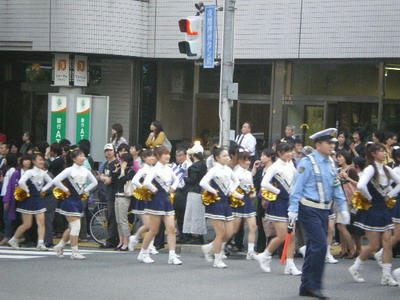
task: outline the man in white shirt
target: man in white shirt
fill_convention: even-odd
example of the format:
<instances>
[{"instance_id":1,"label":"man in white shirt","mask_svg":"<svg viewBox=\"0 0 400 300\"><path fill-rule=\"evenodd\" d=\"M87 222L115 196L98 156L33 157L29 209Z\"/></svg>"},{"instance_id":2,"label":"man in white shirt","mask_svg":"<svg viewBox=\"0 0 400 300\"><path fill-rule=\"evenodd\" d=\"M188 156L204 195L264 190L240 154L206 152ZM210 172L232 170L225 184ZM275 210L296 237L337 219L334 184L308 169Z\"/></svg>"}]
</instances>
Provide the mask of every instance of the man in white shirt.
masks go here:
<instances>
[{"instance_id":1,"label":"man in white shirt","mask_svg":"<svg viewBox=\"0 0 400 300\"><path fill-rule=\"evenodd\" d=\"M295 126L291 125L287 125L285 128L285 137L283 139L287 141L289 143L294 143L296 138L295 133Z\"/></svg>"},{"instance_id":2,"label":"man in white shirt","mask_svg":"<svg viewBox=\"0 0 400 300\"><path fill-rule=\"evenodd\" d=\"M235 142L244 149L251 153L250 154L252 161L256 154L256 146L257 142L255 137L251 134L251 123L249 122L244 122L241 129L241 134L236 137Z\"/></svg>"}]
</instances>

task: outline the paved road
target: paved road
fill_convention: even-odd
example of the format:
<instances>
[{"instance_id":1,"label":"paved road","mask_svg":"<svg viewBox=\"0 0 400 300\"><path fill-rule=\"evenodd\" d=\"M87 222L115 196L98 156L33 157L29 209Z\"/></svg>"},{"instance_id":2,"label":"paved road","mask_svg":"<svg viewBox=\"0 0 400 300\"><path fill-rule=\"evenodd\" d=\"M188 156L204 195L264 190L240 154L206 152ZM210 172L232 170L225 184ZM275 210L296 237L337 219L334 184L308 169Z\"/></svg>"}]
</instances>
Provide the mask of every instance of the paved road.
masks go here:
<instances>
[{"instance_id":1,"label":"paved road","mask_svg":"<svg viewBox=\"0 0 400 300\"><path fill-rule=\"evenodd\" d=\"M256 262L237 259L228 259L229 269L217 270L203 260L198 253L187 253L182 255L184 266L167 266L167 253L154 256L156 262L153 266L136 263L136 254L86 249L87 261L72 261L67 257L60 259L54 256L52 252L12 251L6 248L0 248L0 299L38 299L42 300L51 299L185 299L193 300L230 299L297 299L300 278L282 275L283 269L277 258L273 259L271 274L262 273ZM326 292L333 299L400 299L400 287L392 288L379 286L380 274L379 269L374 261L369 261L363 270L367 283L357 284L352 282L347 270L352 262L348 260L342 260L338 265L328 265L325 278ZM393 265L400 268L400 261L396 260ZM296 264L301 265L302 260L298 259ZM16 259L15 256L21 256L25 259Z\"/></svg>"}]
</instances>

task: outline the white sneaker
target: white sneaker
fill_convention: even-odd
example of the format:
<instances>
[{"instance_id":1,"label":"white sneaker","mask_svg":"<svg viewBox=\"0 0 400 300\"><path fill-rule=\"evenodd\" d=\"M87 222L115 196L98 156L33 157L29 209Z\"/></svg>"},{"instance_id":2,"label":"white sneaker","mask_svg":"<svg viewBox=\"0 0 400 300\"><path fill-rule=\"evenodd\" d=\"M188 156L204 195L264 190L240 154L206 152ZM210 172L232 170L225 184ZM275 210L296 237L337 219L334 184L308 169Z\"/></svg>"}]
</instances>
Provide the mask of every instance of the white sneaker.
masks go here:
<instances>
[{"instance_id":1,"label":"white sneaker","mask_svg":"<svg viewBox=\"0 0 400 300\"><path fill-rule=\"evenodd\" d=\"M87 258L80 253L78 252L72 252L71 257L69 257L73 260L83 260Z\"/></svg>"},{"instance_id":2,"label":"white sneaker","mask_svg":"<svg viewBox=\"0 0 400 300\"><path fill-rule=\"evenodd\" d=\"M288 265L286 264L284 271L285 276L286 275L289 275L298 276L302 274L303 273L299 270L297 268L294 264L292 265Z\"/></svg>"},{"instance_id":3,"label":"white sneaker","mask_svg":"<svg viewBox=\"0 0 400 300\"><path fill-rule=\"evenodd\" d=\"M261 268L264 271L262 272L270 273L271 271L270 265L271 261L271 256L267 256L263 253L256 255L255 258L259 263Z\"/></svg>"},{"instance_id":4,"label":"white sneaker","mask_svg":"<svg viewBox=\"0 0 400 300\"><path fill-rule=\"evenodd\" d=\"M215 255L215 257L213 265L214 268L218 268L221 269L229 267L223 262L222 257L222 253L218 255Z\"/></svg>"},{"instance_id":5,"label":"white sneaker","mask_svg":"<svg viewBox=\"0 0 400 300\"><path fill-rule=\"evenodd\" d=\"M212 244L209 244L201 246L201 249L207 262L213 262L212 253Z\"/></svg>"},{"instance_id":6,"label":"white sneaker","mask_svg":"<svg viewBox=\"0 0 400 300\"><path fill-rule=\"evenodd\" d=\"M381 281L381 285L390 286L397 286L400 284L390 275L383 275Z\"/></svg>"},{"instance_id":7,"label":"white sneaker","mask_svg":"<svg viewBox=\"0 0 400 300\"><path fill-rule=\"evenodd\" d=\"M132 235L129 238L128 246L128 250L132 252L135 250L135 246L138 244L138 240L137 240L136 236Z\"/></svg>"},{"instance_id":8,"label":"white sneaker","mask_svg":"<svg viewBox=\"0 0 400 300\"><path fill-rule=\"evenodd\" d=\"M149 254L144 254L142 255L142 259L141 261L146 264L150 264L154 263L154 261L150 256Z\"/></svg>"},{"instance_id":9,"label":"white sneaker","mask_svg":"<svg viewBox=\"0 0 400 300\"><path fill-rule=\"evenodd\" d=\"M365 282L364 278L362 278L357 267L353 264L348 270L352 276L354 281L360 283L361 283Z\"/></svg>"},{"instance_id":10,"label":"white sneaker","mask_svg":"<svg viewBox=\"0 0 400 300\"><path fill-rule=\"evenodd\" d=\"M394 279L398 282L400 282L400 268L398 268L394 270L392 274L393 274Z\"/></svg>"},{"instance_id":11,"label":"white sneaker","mask_svg":"<svg viewBox=\"0 0 400 300\"><path fill-rule=\"evenodd\" d=\"M58 247L57 245L53 247L53 249L56 253L56 255L57 257L62 258L64 257L63 252L63 247L59 246Z\"/></svg>"},{"instance_id":12,"label":"white sneaker","mask_svg":"<svg viewBox=\"0 0 400 300\"><path fill-rule=\"evenodd\" d=\"M48 251L49 249L43 244L38 244L36 248L38 250L44 251Z\"/></svg>"},{"instance_id":13,"label":"white sneaker","mask_svg":"<svg viewBox=\"0 0 400 300\"><path fill-rule=\"evenodd\" d=\"M303 257L304 259L306 251L306 246L305 245L301 247L298 249L298 251Z\"/></svg>"},{"instance_id":14,"label":"white sneaker","mask_svg":"<svg viewBox=\"0 0 400 300\"><path fill-rule=\"evenodd\" d=\"M182 261L175 255L170 255L168 260L168 264L178 265L182 265Z\"/></svg>"},{"instance_id":15,"label":"white sneaker","mask_svg":"<svg viewBox=\"0 0 400 300\"><path fill-rule=\"evenodd\" d=\"M333 264L337 264L338 263L338 259L337 261L332 255L327 255L325 259L325 263Z\"/></svg>"},{"instance_id":16,"label":"white sneaker","mask_svg":"<svg viewBox=\"0 0 400 300\"><path fill-rule=\"evenodd\" d=\"M157 249L153 246L154 247L150 247L150 254L155 255L159 254L159 250L158 252Z\"/></svg>"},{"instance_id":17,"label":"white sneaker","mask_svg":"<svg viewBox=\"0 0 400 300\"><path fill-rule=\"evenodd\" d=\"M255 260L255 256L257 255L255 251L249 251L246 256L246 260Z\"/></svg>"},{"instance_id":18,"label":"white sneaker","mask_svg":"<svg viewBox=\"0 0 400 300\"><path fill-rule=\"evenodd\" d=\"M20 248L19 245L18 240L17 240L13 238L12 238L8 241L8 245L12 248L14 249L18 249Z\"/></svg>"},{"instance_id":19,"label":"white sneaker","mask_svg":"<svg viewBox=\"0 0 400 300\"><path fill-rule=\"evenodd\" d=\"M382 267L382 263L383 263L382 261L383 251L379 250L381 251L378 251L378 252L374 254L374 257L379 266Z\"/></svg>"}]
</instances>

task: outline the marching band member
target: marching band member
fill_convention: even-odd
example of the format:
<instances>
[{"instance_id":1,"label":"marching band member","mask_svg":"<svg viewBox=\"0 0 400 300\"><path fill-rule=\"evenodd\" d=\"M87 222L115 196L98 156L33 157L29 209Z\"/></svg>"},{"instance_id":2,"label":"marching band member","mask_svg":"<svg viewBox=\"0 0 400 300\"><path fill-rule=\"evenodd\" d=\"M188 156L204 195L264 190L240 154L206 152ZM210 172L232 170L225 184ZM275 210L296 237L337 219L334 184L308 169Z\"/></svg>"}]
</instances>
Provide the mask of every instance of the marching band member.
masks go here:
<instances>
[{"instance_id":1,"label":"marching band member","mask_svg":"<svg viewBox=\"0 0 400 300\"><path fill-rule=\"evenodd\" d=\"M22 234L32 226L32 220L34 214L38 229L38 239L37 250L47 250L47 248L44 244L45 226L45 218L44 214L46 210L41 194L42 193L47 191L51 186L51 177L43 170L44 164L44 159L42 154L34 154L32 161L34 167L26 171L22 176L18 183L19 186L27 193L28 197L24 200L17 203L16 211L22 213L22 224L17 229L12 238L7 242L10 246L16 249L19 249L18 239Z\"/></svg>"},{"instance_id":2,"label":"marching band member","mask_svg":"<svg viewBox=\"0 0 400 300\"><path fill-rule=\"evenodd\" d=\"M148 149L141 151L141 159L143 163L143 167L136 173L132 180L132 183L135 188L136 193L137 191L143 192L143 183L146 177L150 172L156 162L156 158L152 149ZM140 199L135 199L135 205L132 212L140 217L142 221L143 225L139 228L135 234L130 236L128 245L129 251L134 251L135 246L137 245L142 234L149 230L149 216L144 213L144 209L148 200ZM158 254L158 252L153 245L154 239L150 243L150 254ZM143 253L143 247L142 247L138 256L138 260L141 261ZM137 198L141 198L145 195L140 194Z\"/></svg>"},{"instance_id":3,"label":"marching band member","mask_svg":"<svg viewBox=\"0 0 400 300\"><path fill-rule=\"evenodd\" d=\"M373 144L367 147L367 159L368 165L361 176L357 186L358 189L365 198L367 207L358 211L354 225L365 230L368 241L368 246L362 248L360 255L357 257L354 264L348 269L355 282L364 282L365 280L361 276L360 271L364 262L366 261L371 253L379 250L381 243L383 247L382 264L382 274L381 285L397 286L398 282L394 280L391 274L392 260L392 246L391 239L392 233L391 231L394 227L391 215L387 207L398 194L400 190L400 177L391 169L384 165L385 157L385 149L383 145L379 144ZM396 185L392 190L391 184L393 180Z\"/></svg>"},{"instance_id":4,"label":"marching band member","mask_svg":"<svg viewBox=\"0 0 400 300\"><path fill-rule=\"evenodd\" d=\"M150 256L149 249L150 243L158 233L161 220L164 222L168 237L169 255L168 264L181 265L182 261L178 257L175 252L176 246L175 223L174 216L175 214L172 203L173 199L172 195L176 189L179 182L173 171L169 166L170 156L169 150L165 146L155 147L155 153L158 160L156 164L150 171L143 182L143 186L148 189L153 193L151 201L148 201L145 205L144 213L149 216L149 230L145 236L143 243L143 251L141 259L138 257L139 260L145 263L154 263Z\"/></svg>"},{"instance_id":5,"label":"marching band member","mask_svg":"<svg viewBox=\"0 0 400 300\"><path fill-rule=\"evenodd\" d=\"M285 242L285 238L288 232L289 219L288 218L289 196L294 180L296 172L292 159L293 153L293 145L286 142L278 143L276 152L278 158L267 171L262 181L261 186L270 192L277 195L277 199L269 202L266 211L265 217L272 221L277 234L277 236L273 238L267 246L264 252L260 254L256 257L260 264L261 269L265 272L271 272L270 265L272 254L279 246ZM296 276L302 274L295 265L293 260L294 256L295 243L294 231L288 247L286 263L284 274L292 275Z\"/></svg>"},{"instance_id":6,"label":"marching band member","mask_svg":"<svg viewBox=\"0 0 400 300\"><path fill-rule=\"evenodd\" d=\"M254 251L257 227L255 218L256 214L255 209L252 205L251 199L252 201L255 196L255 189L254 187L252 173L248 170L251 163L250 156L250 152L245 151L242 149L238 149L238 165L234 168L234 172L239 181L239 185L233 196L234 197L240 200L241 204L238 206L233 208L232 214L235 218L233 222L234 228L234 232L238 232L242 218L246 221L248 228L248 250L246 258L248 260L254 259L256 254L255 249Z\"/></svg>"},{"instance_id":7,"label":"marching band member","mask_svg":"<svg viewBox=\"0 0 400 300\"><path fill-rule=\"evenodd\" d=\"M302 270L302 281L299 292L300 296L308 296L323 299L327 298L321 293L325 258L327 247L327 241L326 236L329 212L332 205L332 199L335 203L347 224L350 217L346 203L346 199L337 176L337 171L333 162L330 156L332 148L332 143L338 142L335 136L337 130L333 128L317 132L309 138L315 141L316 151L301 160L297 169L297 173L291 193L290 191L288 214L289 222L293 222L298 218L301 225L306 235L306 252L305 259Z\"/></svg>"},{"instance_id":8,"label":"marching band member","mask_svg":"<svg viewBox=\"0 0 400 300\"><path fill-rule=\"evenodd\" d=\"M207 261L211 262L212 260L211 254L214 250L215 258L213 266L217 268L226 268L227 266L222 259L222 244L227 242L233 235L233 224L231 221L233 220L232 209L229 202L229 197L236 189L239 184L239 182L236 176L228 165L230 160L228 151L223 148L214 148L213 156L216 162L214 167L210 169L200 182L200 185L208 194L209 201L205 202L203 193L203 202L206 206L206 218L211 219L211 223L214 229L215 235L215 239L209 244L202 246L202 250Z\"/></svg>"},{"instance_id":9,"label":"marching band member","mask_svg":"<svg viewBox=\"0 0 400 300\"><path fill-rule=\"evenodd\" d=\"M80 219L82 215L82 200L91 190L97 186L97 180L88 169L83 166L85 159L85 155L81 150L77 149L69 152L67 155L67 166L69 166L53 179L52 184L66 194L60 202L59 200L59 206L56 210L58 213L65 216L68 222L69 226L64 232L60 241L54 248L58 257L63 257L63 249L70 238L72 252L71 259L81 260L86 258L78 252L78 241L81 224Z\"/></svg>"}]
</instances>

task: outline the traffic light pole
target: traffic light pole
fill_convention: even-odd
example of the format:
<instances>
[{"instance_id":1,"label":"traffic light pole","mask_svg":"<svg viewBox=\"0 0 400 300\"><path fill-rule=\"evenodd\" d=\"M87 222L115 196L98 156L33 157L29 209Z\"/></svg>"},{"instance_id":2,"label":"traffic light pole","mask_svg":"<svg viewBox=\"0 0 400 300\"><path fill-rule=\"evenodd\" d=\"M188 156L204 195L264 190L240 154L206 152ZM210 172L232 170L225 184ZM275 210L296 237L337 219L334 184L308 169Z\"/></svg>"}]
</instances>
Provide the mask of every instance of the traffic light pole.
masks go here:
<instances>
[{"instance_id":1,"label":"traffic light pole","mask_svg":"<svg viewBox=\"0 0 400 300\"><path fill-rule=\"evenodd\" d=\"M220 146L229 147L230 137L231 109L233 105L232 100L229 99L228 91L229 87L233 82L234 62L233 54L234 38L234 22L235 4L236 0L225 0L224 11L224 19L223 42L222 56L221 65L220 84L219 107L220 129Z\"/></svg>"}]
</instances>

